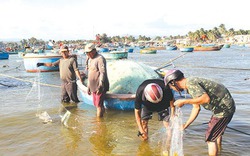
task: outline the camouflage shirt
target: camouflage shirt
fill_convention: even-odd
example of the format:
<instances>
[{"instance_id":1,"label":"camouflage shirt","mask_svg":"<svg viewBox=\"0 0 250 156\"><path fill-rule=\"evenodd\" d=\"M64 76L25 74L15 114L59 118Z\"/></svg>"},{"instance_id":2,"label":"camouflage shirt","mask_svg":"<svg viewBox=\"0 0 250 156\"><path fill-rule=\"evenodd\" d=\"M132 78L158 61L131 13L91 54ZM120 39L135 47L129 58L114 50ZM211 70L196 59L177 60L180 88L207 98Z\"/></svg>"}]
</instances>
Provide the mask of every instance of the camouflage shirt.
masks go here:
<instances>
[{"instance_id":1,"label":"camouflage shirt","mask_svg":"<svg viewBox=\"0 0 250 156\"><path fill-rule=\"evenodd\" d=\"M227 88L223 85L221 84L207 79L194 77L189 77L191 78L187 78L187 82L186 84L188 89L188 93L194 98L195 98L199 97L205 93L207 93L210 98L210 103L202 104L203 107L208 110L211 110L216 117L226 117L234 113L235 111L235 102Z\"/></svg>"}]
</instances>

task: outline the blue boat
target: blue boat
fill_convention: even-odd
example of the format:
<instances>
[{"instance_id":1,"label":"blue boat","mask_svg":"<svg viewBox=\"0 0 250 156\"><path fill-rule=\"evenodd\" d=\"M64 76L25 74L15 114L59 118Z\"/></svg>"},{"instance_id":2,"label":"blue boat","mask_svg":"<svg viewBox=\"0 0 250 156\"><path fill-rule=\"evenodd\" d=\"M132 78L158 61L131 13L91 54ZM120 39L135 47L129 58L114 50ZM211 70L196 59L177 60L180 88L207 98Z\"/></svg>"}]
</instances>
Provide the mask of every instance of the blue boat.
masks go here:
<instances>
[{"instance_id":1,"label":"blue boat","mask_svg":"<svg viewBox=\"0 0 250 156\"><path fill-rule=\"evenodd\" d=\"M109 52L109 48L99 48L99 52Z\"/></svg>"},{"instance_id":2,"label":"blue boat","mask_svg":"<svg viewBox=\"0 0 250 156\"><path fill-rule=\"evenodd\" d=\"M166 46L166 50L172 51L173 50L177 50L177 46L175 46L169 45L171 46Z\"/></svg>"},{"instance_id":3,"label":"blue boat","mask_svg":"<svg viewBox=\"0 0 250 156\"><path fill-rule=\"evenodd\" d=\"M44 72L59 71L59 67L54 67L40 66L38 69L37 64L38 62L45 63L52 63L58 60L62 57L60 54L56 53L42 53L38 54L30 53L26 53L28 54L23 54L23 58L25 70L28 72L39 72L37 71Z\"/></svg>"},{"instance_id":4,"label":"blue boat","mask_svg":"<svg viewBox=\"0 0 250 156\"><path fill-rule=\"evenodd\" d=\"M0 60L5 59L9 59L9 54L10 53L1 51L0 54Z\"/></svg>"},{"instance_id":5,"label":"blue boat","mask_svg":"<svg viewBox=\"0 0 250 156\"><path fill-rule=\"evenodd\" d=\"M123 59L127 59L128 57L128 52L124 51L111 51L109 52L101 52L100 54L104 56L107 60L112 60Z\"/></svg>"},{"instance_id":6,"label":"blue boat","mask_svg":"<svg viewBox=\"0 0 250 156\"><path fill-rule=\"evenodd\" d=\"M127 51L127 52L132 53L133 53L134 48L133 50L133 48L129 48Z\"/></svg>"},{"instance_id":7,"label":"blue boat","mask_svg":"<svg viewBox=\"0 0 250 156\"><path fill-rule=\"evenodd\" d=\"M156 72L153 68L142 63L136 61L132 61L128 59L120 59L122 60L117 60L107 61L107 73L109 80L109 90L106 95L104 100L104 104L105 108L109 109L118 110L123 110L125 111L134 110L134 107L137 88L145 79L161 78L158 72ZM94 107L93 103L92 96L91 96L87 94L87 90L86 83L87 85L88 81L86 78L84 82L82 85L79 81L77 82L79 93L80 91L81 99L83 100L84 104L88 104L93 106Z\"/></svg>"},{"instance_id":8,"label":"blue boat","mask_svg":"<svg viewBox=\"0 0 250 156\"><path fill-rule=\"evenodd\" d=\"M107 93L106 97L104 101L104 107L107 109L122 110L127 111L134 110L134 108L135 94L117 94ZM79 92L80 90L80 95L82 99L85 104L93 105L93 100L91 95L88 95L87 91L87 87L84 85L78 80L77 82L78 88Z\"/></svg>"},{"instance_id":9,"label":"blue boat","mask_svg":"<svg viewBox=\"0 0 250 156\"><path fill-rule=\"evenodd\" d=\"M192 47L183 47L179 49L181 50L179 51L184 52L193 52L194 48Z\"/></svg>"},{"instance_id":10,"label":"blue boat","mask_svg":"<svg viewBox=\"0 0 250 156\"><path fill-rule=\"evenodd\" d=\"M52 50L53 48L53 46L48 44L49 45L46 45L47 50Z\"/></svg>"},{"instance_id":11,"label":"blue boat","mask_svg":"<svg viewBox=\"0 0 250 156\"><path fill-rule=\"evenodd\" d=\"M142 54L156 54L157 50L154 48L143 48L145 49L141 49L140 52Z\"/></svg>"}]
</instances>

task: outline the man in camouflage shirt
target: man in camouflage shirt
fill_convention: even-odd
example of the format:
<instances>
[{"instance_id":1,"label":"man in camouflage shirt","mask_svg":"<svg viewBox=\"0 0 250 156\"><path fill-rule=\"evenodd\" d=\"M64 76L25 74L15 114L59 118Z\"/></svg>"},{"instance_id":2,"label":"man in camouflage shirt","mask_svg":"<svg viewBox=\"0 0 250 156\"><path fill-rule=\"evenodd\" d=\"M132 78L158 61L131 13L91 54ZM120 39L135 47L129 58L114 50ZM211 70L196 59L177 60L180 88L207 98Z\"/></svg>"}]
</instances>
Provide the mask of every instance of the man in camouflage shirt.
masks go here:
<instances>
[{"instance_id":1,"label":"man in camouflage shirt","mask_svg":"<svg viewBox=\"0 0 250 156\"><path fill-rule=\"evenodd\" d=\"M208 145L208 152L209 156L216 155L218 154L218 148L220 148L222 140L222 136L228 124L231 120L235 111L235 102L227 88L221 84L207 79L195 77L185 78L183 73L178 70L171 70L166 73L164 80L165 85L169 85L171 89L176 90L174 91L180 92L185 89L191 95L192 99L180 99L175 101L174 105L180 107L181 107L185 104L192 104L193 106L190 116L186 123L183 126L183 130L187 128L197 117L200 111L200 105L204 107L204 108L213 112L213 114L208 124L208 129L206 130L206 134L205 138Z\"/></svg>"}]
</instances>

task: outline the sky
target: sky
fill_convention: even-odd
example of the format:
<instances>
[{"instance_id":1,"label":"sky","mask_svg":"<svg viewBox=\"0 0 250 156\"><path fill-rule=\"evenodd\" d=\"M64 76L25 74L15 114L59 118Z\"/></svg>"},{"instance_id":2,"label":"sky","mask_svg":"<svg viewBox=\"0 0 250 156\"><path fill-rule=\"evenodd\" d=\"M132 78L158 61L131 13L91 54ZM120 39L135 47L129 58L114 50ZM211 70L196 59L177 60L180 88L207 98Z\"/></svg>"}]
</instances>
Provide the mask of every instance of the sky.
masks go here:
<instances>
[{"instance_id":1,"label":"sky","mask_svg":"<svg viewBox=\"0 0 250 156\"><path fill-rule=\"evenodd\" d=\"M83 0L0 0L0 12L1 16L0 33L0 40L23 39L28 39L32 37L45 40L88 40L95 39L95 35L105 33L109 36L138 36L140 35L149 37L162 36L167 36L186 35L190 31L195 31L201 28L208 30L224 24L227 30L231 28L235 30L241 29L246 30L250 30L249 11L248 0L170 0Z\"/></svg>"}]
</instances>

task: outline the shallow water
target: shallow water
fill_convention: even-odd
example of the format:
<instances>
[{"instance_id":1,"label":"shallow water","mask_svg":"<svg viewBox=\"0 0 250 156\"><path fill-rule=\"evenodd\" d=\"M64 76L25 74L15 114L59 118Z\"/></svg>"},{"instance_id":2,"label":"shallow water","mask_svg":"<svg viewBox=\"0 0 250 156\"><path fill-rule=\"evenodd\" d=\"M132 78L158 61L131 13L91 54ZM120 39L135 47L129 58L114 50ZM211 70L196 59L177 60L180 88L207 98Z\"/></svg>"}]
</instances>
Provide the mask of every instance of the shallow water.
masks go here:
<instances>
[{"instance_id":1,"label":"shallow water","mask_svg":"<svg viewBox=\"0 0 250 156\"><path fill-rule=\"evenodd\" d=\"M156 114L149 123L149 135L150 139L146 142L143 142L136 136L138 128L135 122L134 112L127 112L110 110L106 110L105 117L99 121L95 117L96 111L93 106L80 103L77 105L62 105L60 102L60 81L58 72L42 73L27 73L24 69L22 59L15 55L10 55L9 60L0 60L0 93L1 97L0 102L0 155L56 155L121 155L127 156L136 155L141 156L150 155L161 155L162 143L165 132L162 123L157 121ZM249 155L250 149L250 133L249 128L250 120L248 117L250 113L250 105L249 101L250 97L250 69L249 65L250 55L250 48L233 47L215 52L197 52L189 53L174 61L174 66L184 72L185 76L199 76L209 78L223 83L231 92L236 102L237 108L236 112L223 137L223 145L220 156L242 156ZM202 109L199 115L195 121L188 129L184 131L183 150L185 156L196 156L207 155L207 146L204 140L204 135L207 123L212 113ZM129 59L144 63L153 67L159 67L167 63L172 59L184 54L178 51L158 51L157 54L149 54L129 53ZM45 111L51 117L52 122L45 123L36 115ZM192 107L185 105L182 109L184 123L188 117ZM62 117L68 110L67 122L61 122ZM37 86L33 84L37 80L43 84L48 84Z\"/></svg>"}]
</instances>

